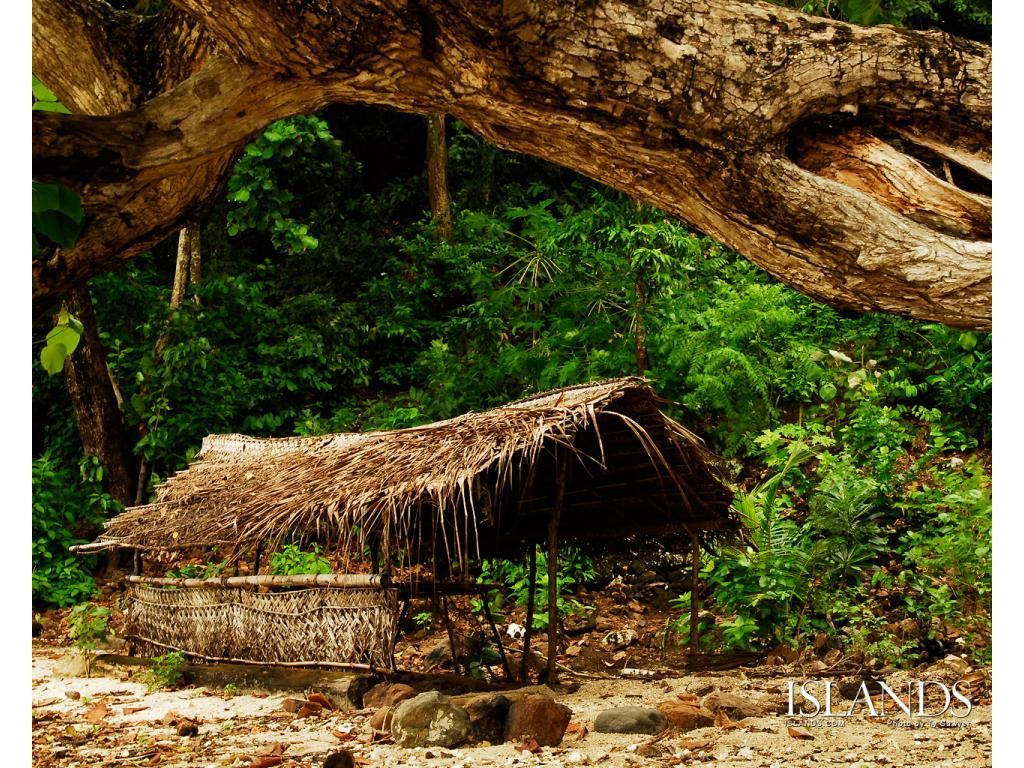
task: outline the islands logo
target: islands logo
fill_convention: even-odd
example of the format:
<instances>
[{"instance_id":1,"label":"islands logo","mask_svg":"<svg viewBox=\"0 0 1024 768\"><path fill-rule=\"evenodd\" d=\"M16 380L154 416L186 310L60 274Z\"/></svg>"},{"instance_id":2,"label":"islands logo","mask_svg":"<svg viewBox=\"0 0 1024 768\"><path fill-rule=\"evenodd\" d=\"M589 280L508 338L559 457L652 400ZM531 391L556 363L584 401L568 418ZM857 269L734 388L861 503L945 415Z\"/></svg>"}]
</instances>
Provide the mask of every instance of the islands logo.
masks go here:
<instances>
[{"instance_id":1,"label":"islands logo","mask_svg":"<svg viewBox=\"0 0 1024 768\"><path fill-rule=\"evenodd\" d=\"M970 716L973 706L970 696L970 683L962 679L952 683L931 679L909 681L896 689L881 680L862 680L853 698L840 696L833 680L788 680L788 718L800 718L803 724L813 724L812 719L824 719L820 724L843 725L844 719L860 715L876 718L894 718L893 722L906 724L917 719L927 719L937 726L948 727L962 727L964 720ZM917 728L925 723L919 721Z\"/></svg>"}]
</instances>

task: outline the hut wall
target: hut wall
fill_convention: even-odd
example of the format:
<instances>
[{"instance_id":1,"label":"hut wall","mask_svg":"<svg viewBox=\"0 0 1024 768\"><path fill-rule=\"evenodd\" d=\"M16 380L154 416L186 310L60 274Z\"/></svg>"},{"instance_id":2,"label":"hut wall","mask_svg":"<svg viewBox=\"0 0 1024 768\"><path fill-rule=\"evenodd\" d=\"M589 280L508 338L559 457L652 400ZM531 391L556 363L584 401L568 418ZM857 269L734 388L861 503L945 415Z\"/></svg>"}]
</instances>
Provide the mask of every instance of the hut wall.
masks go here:
<instances>
[{"instance_id":1,"label":"hut wall","mask_svg":"<svg viewBox=\"0 0 1024 768\"><path fill-rule=\"evenodd\" d=\"M127 592L127 634L141 652L159 654L176 649L203 659L275 664L362 664L389 669L394 667L393 650L397 618L397 592L393 589L311 588L264 592L241 588L213 587L160 588L132 583Z\"/></svg>"}]
</instances>

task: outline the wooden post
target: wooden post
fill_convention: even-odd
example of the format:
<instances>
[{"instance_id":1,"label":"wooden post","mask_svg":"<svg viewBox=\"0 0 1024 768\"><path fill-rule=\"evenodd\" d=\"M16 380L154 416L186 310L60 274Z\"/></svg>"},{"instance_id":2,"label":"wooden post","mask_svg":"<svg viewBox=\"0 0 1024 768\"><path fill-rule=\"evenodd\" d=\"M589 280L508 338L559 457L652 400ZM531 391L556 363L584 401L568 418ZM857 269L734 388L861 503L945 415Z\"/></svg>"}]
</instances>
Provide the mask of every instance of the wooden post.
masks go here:
<instances>
[{"instance_id":1,"label":"wooden post","mask_svg":"<svg viewBox=\"0 0 1024 768\"><path fill-rule=\"evenodd\" d=\"M536 545L530 544L529 558L528 599L524 642L520 676L523 683L528 682L528 666L535 602L536 574Z\"/></svg>"},{"instance_id":2,"label":"wooden post","mask_svg":"<svg viewBox=\"0 0 1024 768\"><path fill-rule=\"evenodd\" d=\"M491 611L489 603L489 589L484 585L480 590L483 612L492 632L500 654L504 674L506 681L512 682L512 674L507 656L500 633L498 630Z\"/></svg>"},{"instance_id":3,"label":"wooden post","mask_svg":"<svg viewBox=\"0 0 1024 768\"><path fill-rule=\"evenodd\" d=\"M444 619L449 641L452 656L453 670L455 674L459 674L459 660L457 644L453 625L450 617L447 596L442 596L441 600L443 609ZM467 666L467 675L469 670Z\"/></svg>"},{"instance_id":4,"label":"wooden post","mask_svg":"<svg viewBox=\"0 0 1024 768\"><path fill-rule=\"evenodd\" d=\"M696 668L697 656L699 652L698 621L698 612L699 608L698 593L700 557L700 545L698 534L691 529L692 572L690 618L690 636L689 640L690 662L691 672Z\"/></svg>"},{"instance_id":5,"label":"wooden post","mask_svg":"<svg viewBox=\"0 0 1024 768\"><path fill-rule=\"evenodd\" d=\"M259 575L260 570L261 558L263 545L261 541L256 547L254 565L254 575Z\"/></svg>"},{"instance_id":6,"label":"wooden post","mask_svg":"<svg viewBox=\"0 0 1024 768\"><path fill-rule=\"evenodd\" d=\"M556 659L558 647L558 591L557 578L558 532L564 501L568 470L571 459L569 453L562 445L556 451L557 472L555 502L548 528L547 574L548 578L548 621L547 683L557 682Z\"/></svg>"},{"instance_id":7,"label":"wooden post","mask_svg":"<svg viewBox=\"0 0 1024 768\"><path fill-rule=\"evenodd\" d=\"M141 551L137 548L133 550L133 575L141 575L142 571L141 556Z\"/></svg>"}]
</instances>

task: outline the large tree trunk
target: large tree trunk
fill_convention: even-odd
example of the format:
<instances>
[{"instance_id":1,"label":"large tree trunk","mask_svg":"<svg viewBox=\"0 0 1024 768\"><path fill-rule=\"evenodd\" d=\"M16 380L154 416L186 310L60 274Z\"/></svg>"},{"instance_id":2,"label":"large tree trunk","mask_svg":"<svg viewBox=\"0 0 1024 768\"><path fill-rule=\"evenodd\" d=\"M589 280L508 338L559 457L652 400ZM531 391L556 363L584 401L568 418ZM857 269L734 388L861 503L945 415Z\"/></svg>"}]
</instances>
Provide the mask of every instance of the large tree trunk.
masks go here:
<instances>
[{"instance_id":1,"label":"large tree trunk","mask_svg":"<svg viewBox=\"0 0 1024 768\"><path fill-rule=\"evenodd\" d=\"M452 236L453 223L447 172L447 146L444 114L433 113L427 116L426 169L428 193L435 233L439 239L446 240Z\"/></svg>"},{"instance_id":2,"label":"large tree trunk","mask_svg":"<svg viewBox=\"0 0 1024 768\"><path fill-rule=\"evenodd\" d=\"M69 292L67 298L68 310L82 323L83 333L77 349L65 361L65 376L83 449L86 454L97 456L105 469L108 490L112 497L127 506L134 502L136 477L135 461L119 402L119 398L99 335L88 286L83 284Z\"/></svg>"},{"instance_id":3,"label":"large tree trunk","mask_svg":"<svg viewBox=\"0 0 1024 768\"><path fill-rule=\"evenodd\" d=\"M75 249L34 263L34 296L41 301L155 244L215 198L237 152L271 120L338 102L377 104L414 112L451 114L501 147L530 153L579 171L689 221L809 296L846 308L899 312L964 327L990 326L991 252L990 215L991 48L943 34L856 27L746 0L658 0L585 4L523 0L484 4L473 0L325 0L297 15L275 0L175 0L221 50L190 78L132 111L108 118L38 112L33 116L35 175L40 179L66 183L82 191L91 221ZM79 47L62 48L63 61L39 54L33 69L63 97L61 83L46 72L76 66ZM47 34L46 14L36 13L35 40ZM120 56L121 70L132 72L134 59ZM82 31L94 48L106 44L89 32Z\"/></svg>"}]
</instances>

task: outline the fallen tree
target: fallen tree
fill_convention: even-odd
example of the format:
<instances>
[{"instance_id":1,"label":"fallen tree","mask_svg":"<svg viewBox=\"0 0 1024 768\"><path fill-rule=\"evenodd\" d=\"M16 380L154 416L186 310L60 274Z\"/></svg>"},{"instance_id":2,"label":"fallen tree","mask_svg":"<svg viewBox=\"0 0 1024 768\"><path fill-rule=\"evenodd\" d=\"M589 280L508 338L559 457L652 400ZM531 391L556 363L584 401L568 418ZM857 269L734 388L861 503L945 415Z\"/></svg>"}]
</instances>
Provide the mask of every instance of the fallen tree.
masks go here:
<instances>
[{"instance_id":1,"label":"fallen tree","mask_svg":"<svg viewBox=\"0 0 1024 768\"><path fill-rule=\"evenodd\" d=\"M34 114L34 177L81 190L90 220L75 248L33 262L33 298L43 303L175 233L216 197L238 151L272 120L337 102L374 104L414 112L451 114L499 146L532 154L563 165L679 216L811 297L850 309L891 311L963 327L988 328L991 321L991 49L941 33L860 27L812 17L765 3L736 0L660 0L592 3L452 0L315 0L296 8L279 0L183 0L159 16L137 21L97 0L34 2L34 71L80 115ZM118 112L88 102L96 66L113 72L129 105Z\"/></svg>"}]
</instances>

